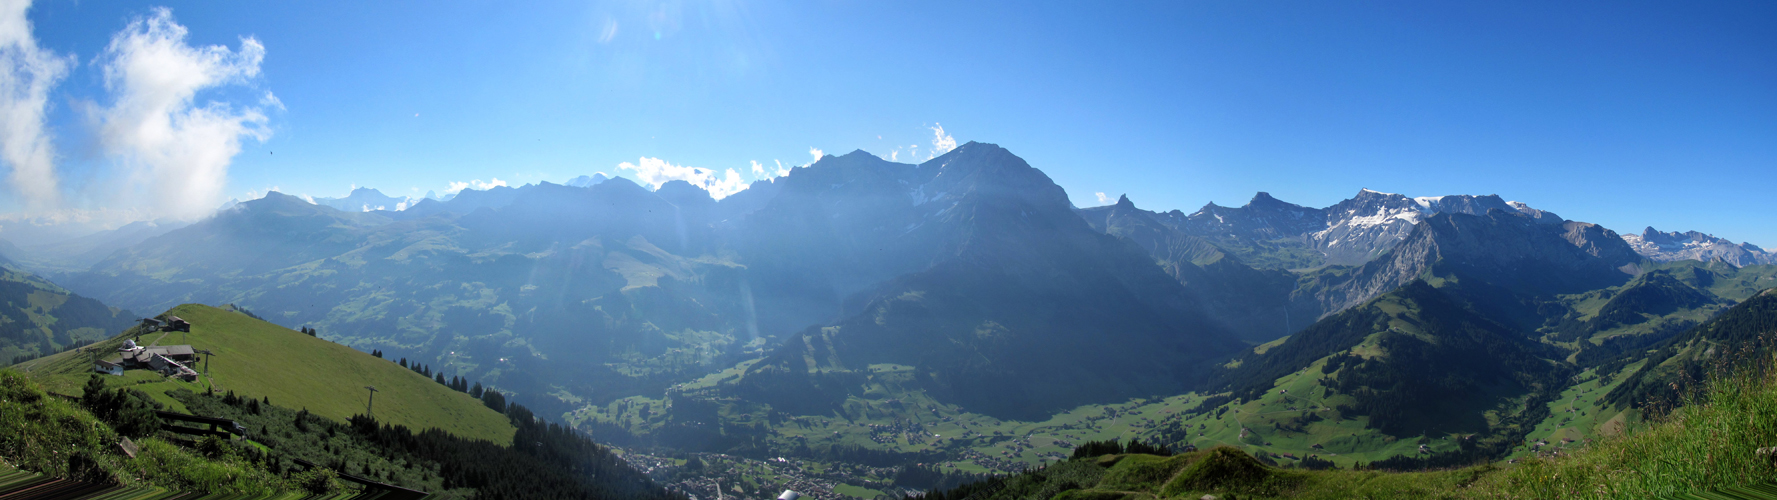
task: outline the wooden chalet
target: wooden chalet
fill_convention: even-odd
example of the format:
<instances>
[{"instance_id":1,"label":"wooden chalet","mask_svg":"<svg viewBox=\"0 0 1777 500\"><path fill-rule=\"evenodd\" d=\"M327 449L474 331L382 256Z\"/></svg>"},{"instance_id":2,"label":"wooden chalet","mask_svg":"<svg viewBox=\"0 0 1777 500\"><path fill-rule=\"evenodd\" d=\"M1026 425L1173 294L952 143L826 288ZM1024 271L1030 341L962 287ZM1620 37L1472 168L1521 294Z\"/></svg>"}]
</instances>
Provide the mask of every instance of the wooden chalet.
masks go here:
<instances>
[{"instance_id":1,"label":"wooden chalet","mask_svg":"<svg viewBox=\"0 0 1777 500\"><path fill-rule=\"evenodd\" d=\"M171 331L189 332L191 326L189 322L177 316L167 316L163 325L160 327L162 331L173 332Z\"/></svg>"}]
</instances>

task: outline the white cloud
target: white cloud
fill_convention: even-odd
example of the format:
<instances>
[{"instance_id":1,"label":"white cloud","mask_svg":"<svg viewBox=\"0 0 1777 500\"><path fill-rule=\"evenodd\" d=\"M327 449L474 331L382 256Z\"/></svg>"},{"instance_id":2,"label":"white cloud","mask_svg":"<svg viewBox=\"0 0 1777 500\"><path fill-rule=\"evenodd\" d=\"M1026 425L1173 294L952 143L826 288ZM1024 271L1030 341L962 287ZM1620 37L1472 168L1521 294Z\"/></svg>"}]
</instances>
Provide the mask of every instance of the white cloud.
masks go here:
<instances>
[{"instance_id":1,"label":"white cloud","mask_svg":"<svg viewBox=\"0 0 1777 500\"><path fill-rule=\"evenodd\" d=\"M55 152L50 136L45 130L45 114L49 91L65 77L74 62L72 56L64 58L38 46L26 13L31 5L30 0L0 0L0 157L11 169L8 179L10 185L29 208L46 209L58 204L60 192L55 167Z\"/></svg>"},{"instance_id":2,"label":"white cloud","mask_svg":"<svg viewBox=\"0 0 1777 500\"><path fill-rule=\"evenodd\" d=\"M930 128L934 133L934 137L932 141L933 151L929 154L928 158L938 156L953 150L957 147L956 140L950 135L945 132L941 124L935 126Z\"/></svg>"},{"instance_id":3,"label":"white cloud","mask_svg":"<svg viewBox=\"0 0 1777 500\"><path fill-rule=\"evenodd\" d=\"M723 176L720 180L712 180L703 187L710 192L713 198L720 199L739 192L748 188L749 186L746 182L742 181L739 172L733 169L726 169Z\"/></svg>"},{"instance_id":4,"label":"white cloud","mask_svg":"<svg viewBox=\"0 0 1777 500\"><path fill-rule=\"evenodd\" d=\"M810 163L818 162L824 155L823 151L817 148L811 147L809 152L813 158Z\"/></svg>"},{"instance_id":5,"label":"white cloud","mask_svg":"<svg viewBox=\"0 0 1777 500\"><path fill-rule=\"evenodd\" d=\"M733 169L728 169L719 176L714 170L672 164L662 159L643 157L636 163L622 162L616 167L620 170L630 170L635 172L636 178L656 189L673 180L682 180L706 190L716 199L721 199L747 188L748 184L741 180L740 173ZM755 161L753 166L760 167Z\"/></svg>"},{"instance_id":6,"label":"white cloud","mask_svg":"<svg viewBox=\"0 0 1777 500\"><path fill-rule=\"evenodd\" d=\"M786 176L790 173L790 168L786 167L782 164L781 160L777 160L773 159L777 167L774 177L781 177Z\"/></svg>"},{"instance_id":7,"label":"white cloud","mask_svg":"<svg viewBox=\"0 0 1777 500\"><path fill-rule=\"evenodd\" d=\"M763 165L756 161L750 161L751 170L756 180L764 178L767 173Z\"/></svg>"},{"instance_id":8,"label":"white cloud","mask_svg":"<svg viewBox=\"0 0 1777 500\"><path fill-rule=\"evenodd\" d=\"M1095 195L1099 203L1104 204L1111 204L1114 200L1108 197L1106 193L1102 192L1096 192Z\"/></svg>"},{"instance_id":9,"label":"white cloud","mask_svg":"<svg viewBox=\"0 0 1777 500\"><path fill-rule=\"evenodd\" d=\"M145 197L156 213L184 217L199 215L217 205L233 157L240 152L242 137L263 141L271 136L267 117L258 107L237 108L215 100L201 106L194 103L198 91L246 83L259 74L266 48L253 37L242 38L238 52L221 45L194 47L187 43L188 30L175 22L169 9L157 7L150 16L132 21L125 29L115 34L98 60L103 69L105 86L115 99L108 108L91 110L97 123L99 140L124 171L129 191L147 190L134 195ZM269 93L260 99L267 106L280 105Z\"/></svg>"},{"instance_id":10,"label":"white cloud","mask_svg":"<svg viewBox=\"0 0 1777 500\"><path fill-rule=\"evenodd\" d=\"M496 187L509 187L507 182L496 178L491 178L491 181L486 182L476 179L466 182L450 182L446 193L455 194L465 189L482 190L487 190Z\"/></svg>"}]
</instances>

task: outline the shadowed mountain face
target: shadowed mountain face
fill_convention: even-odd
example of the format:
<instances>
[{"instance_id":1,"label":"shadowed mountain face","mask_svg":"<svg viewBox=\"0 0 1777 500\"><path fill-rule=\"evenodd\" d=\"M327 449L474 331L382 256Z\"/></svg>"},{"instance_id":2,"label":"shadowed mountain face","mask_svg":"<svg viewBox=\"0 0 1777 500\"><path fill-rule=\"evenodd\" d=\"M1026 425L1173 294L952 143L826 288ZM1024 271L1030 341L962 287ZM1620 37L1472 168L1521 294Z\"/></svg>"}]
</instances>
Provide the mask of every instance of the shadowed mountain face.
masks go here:
<instances>
[{"instance_id":1,"label":"shadowed mountain face","mask_svg":"<svg viewBox=\"0 0 1777 500\"><path fill-rule=\"evenodd\" d=\"M318 327L323 336L367 350L373 348L492 383L550 410L548 393L599 400L651 392L768 351L785 358L815 335L833 342L836 361L801 369L853 369L875 361L924 366L934 392L962 404L1016 413L1177 389L1194 361L1238 349L1221 327L1205 318L1197 299L1134 244L1097 232L1071 211L1064 192L1040 172L998 146L972 143L919 166L891 163L862 152L832 157L719 201L687 183L669 183L652 192L620 177L581 188L549 184L464 192L449 201L424 200L406 211L345 212L275 193L118 253L69 282L131 307L154 309L187 302L240 304L281 325ZM1074 389L1047 394L1020 380L1058 379L1069 359L1112 364ZM1030 388L1003 391L1004 383Z\"/></svg>"},{"instance_id":2,"label":"shadowed mountain face","mask_svg":"<svg viewBox=\"0 0 1777 500\"><path fill-rule=\"evenodd\" d=\"M1493 210L1484 215L1441 214L1428 219L1383 257L1352 269L1318 273L1298 292L1297 300L1317 302L1324 311L1339 311L1417 279L1437 276L1457 281L1480 293L1531 297L1573 293L1624 284L1638 272L1644 260L1613 232L1593 224L1574 222L1547 225L1520 213Z\"/></svg>"},{"instance_id":3,"label":"shadowed mountain face","mask_svg":"<svg viewBox=\"0 0 1777 500\"><path fill-rule=\"evenodd\" d=\"M75 294L18 268L0 256L0 366L12 364L23 359L51 354L109 337L133 325L137 318L131 312L109 307L96 300Z\"/></svg>"},{"instance_id":4,"label":"shadowed mountain face","mask_svg":"<svg viewBox=\"0 0 1777 500\"><path fill-rule=\"evenodd\" d=\"M1289 298L1297 283L1296 274L1276 269L1262 270L1254 269L1202 237L1192 235L1161 222L1166 215L1140 210L1125 196L1113 205L1083 209L1077 211L1094 229L1129 241L1144 249L1161 268L1186 288L1192 300L1202 305L1208 316L1220 327L1250 342L1261 343L1283 336L1312 322L1321 312L1318 308L1293 305Z\"/></svg>"},{"instance_id":5,"label":"shadowed mountain face","mask_svg":"<svg viewBox=\"0 0 1777 500\"><path fill-rule=\"evenodd\" d=\"M899 229L916 233L937 252L916 256L933 260L921 270L894 278L866 293L862 312L829 327L804 330L746 373L739 392L783 408L820 409L819 393L831 398L844 394L848 379L880 362L914 366L920 385L942 400L959 402L974 411L1009 418L1033 418L1068 406L1176 391L1197 375L1191 368L1196 362L1235 351L1240 346L1201 313L1200 304L1177 282L1152 263L1143 249L1119 238L1099 233L1072 212L1063 192L1044 175L997 146L972 145L921 165L907 188L921 214Z\"/></svg>"}]
</instances>

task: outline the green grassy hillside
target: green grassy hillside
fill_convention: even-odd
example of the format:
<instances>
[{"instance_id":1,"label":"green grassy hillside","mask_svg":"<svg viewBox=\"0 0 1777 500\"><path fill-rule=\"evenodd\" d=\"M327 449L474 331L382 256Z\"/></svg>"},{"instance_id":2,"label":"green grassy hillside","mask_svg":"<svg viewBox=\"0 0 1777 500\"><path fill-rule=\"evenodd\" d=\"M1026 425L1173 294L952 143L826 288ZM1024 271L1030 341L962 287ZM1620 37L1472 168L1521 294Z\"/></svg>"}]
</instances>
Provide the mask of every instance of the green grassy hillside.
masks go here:
<instances>
[{"instance_id":1,"label":"green grassy hillside","mask_svg":"<svg viewBox=\"0 0 1777 500\"><path fill-rule=\"evenodd\" d=\"M1246 356L1226 374L1229 393L1221 407L1203 407L1165 425L1160 437L1164 443L1190 443L1202 448L1221 444L1239 446L1255 453L1305 455L1317 452L1343 465L1402 456L1444 463L1473 463L1477 457L1501 454L1519 442L1523 433L1543 419L1547 405L1567 382L1570 367L1552 360L1565 354L1462 307L1443 292L1424 283L1415 282L1306 328L1279 345ZM1424 465L1399 463L1391 466L1417 468Z\"/></svg>"},{"instance_id":2,"label":"green grassy hillside","mask_svg":"<svg viewBox=\"0 0 1777 500\"><path fill-rule=\"evenodd\" d=\"M367 386L378 387L373 412L380 421L416 429L439 428L460 436L509 444L515 430L504 415L489 409L470 396L448 388L390 361L232 311L189 303L166 312L192 322L191 333L146 333L140 336L142 344L187 344L216 353L207 362L210 377L191 384L143 370L131 370L125 376L106 379L114 386L127 382L176 409L184 406L164 393L182 388L202 393L211 381L219 391L232 391L255 399L268 397L273 405L307 410L314 414L342 421L366 411ZM123 341L141 330L134 328L123 335L89 346L86 351L72 351L16 365L52 391L78 396L91 371L91 358L111 355Z\"/></svg>"},{"instance_id":3,"label":"green grassy hillside","mask_svg":"<svg viewBox=\"0 0 1777 500\"><path fill-rule=\"evenodd\" d=\"M1341 469L1309 470L1268 466L1236 448L1222 447L1170 457L1119 455L1075 459L1003 479L998 490L975 498L982 500L1040 500L1052 498L1198 498L1207 493L1223 498L1260 499L1639 499L1717 491L1777 481L1777 468L1771 467L1771 453L1760 454L1760 448L1777 440L1777 423L1765 417L1777 411L1777 377L1770 369L1777 357L1767 353L1753 364L1757 368L1719 377L1708 388L1690 395L1691 405L1680 408L1661 420L1631 428L1624 433L1562 454L1466 468L1404 473ZM926 500L956 500L992 486L990 481L926 496ZM1686 498L1753 498L1748 496L1698 496Z\"/></svg>"},{"instance_id":4,"label":"green grassy hillside","mask_svg":"<svg viewBox=\"0 0 1777 500\"><path fill-rule=\"evenodd\" d=\"M1704 380L1712 372L1745 360L1749 356L1763 356L1777 340L1777 289L1770 289L1742 302L1723 314L1697 327L1655 346L1655 351L1648 355L1647 362L1626 379L1625 383L1611 391L1606 397L1609 402L1621 406L1671 406L1682 402L1692 386Z\"/></svg>"}]
</instances>

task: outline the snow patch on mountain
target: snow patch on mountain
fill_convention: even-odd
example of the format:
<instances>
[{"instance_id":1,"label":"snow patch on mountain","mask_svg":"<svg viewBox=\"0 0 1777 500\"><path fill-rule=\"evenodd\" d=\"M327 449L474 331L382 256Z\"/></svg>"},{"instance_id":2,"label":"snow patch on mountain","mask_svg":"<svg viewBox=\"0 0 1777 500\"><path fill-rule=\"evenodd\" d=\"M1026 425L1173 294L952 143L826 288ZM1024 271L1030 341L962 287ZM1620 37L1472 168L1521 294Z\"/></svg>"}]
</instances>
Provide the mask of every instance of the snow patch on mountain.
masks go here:
<instances>
[{"instance_id":1,"label":"snow patch on mountain","mask_svg":"<svg viewBox=\"0 0 1777 500\"><path fill-rule=\"evenodd\" d=\"M1259 193L1245 206L1234 208L1208 204L1192 215L1177 218L1161 217L1168 224L1182 227L1188 234L1214 238L1231 238L1229 245L1252 245L1259 248L1305 247L1322 255L1314 264L1354 265L1369 261L1386 252L1412 233L1414 227L1429 217L1441 213L1484 215L1493 210L1522 214L1541 224L1558 224L1566 221L1555 214L1530 207L1522 203L1505 201L1496 195L1464 195L1412 197L1364 188L1353 198L1323 209L1299 206L1278 200L1265 193Z\"/></svg>"},{"instance_id":2,"label":"snow patch on mountain","mask_svg":"<svg viewBox=\"0 0 1777 500\"><path fill-rule=\"evenodd\" d=\"M1662 232L1648 226L1641 234L1625 233L1621 236L1640 254L1652 260L1664 262L1687 260L1695 260L1705 262L1724 262L1738 267L1763 264L1777 264L1777 252L1767 251L1750 243L1737 243L1708 234L1695 231L1679 232Z\"/></svg>"},{"instance_id":3,"label":"snow patch on mountain","mask_svg":"<svg viewBox=\"0 0 1777 500\"><path fill-rule=\"evenodd\" d=\"M572 187L579 187L584 188L596 185L610 179L608 175L602 172L598 172L592 175L582 175L566 181L564 185Z\"/></svg>"},{"instance_id":4,"label":"snow patch on mountain","mask_svg":"<svg viewBox=\"0 0 1777 500\"><path fill-rule=\"evenodd\" d=\"M366 212L384 210L400 211L412 206L421 199L405 196L394 197L388 196L375 189L363 187L357 187L347 196L338 198L322 197L305 198L305 200L317 205L327 206L338 210L352 212Z\"/></svg>"}]
</instances>

